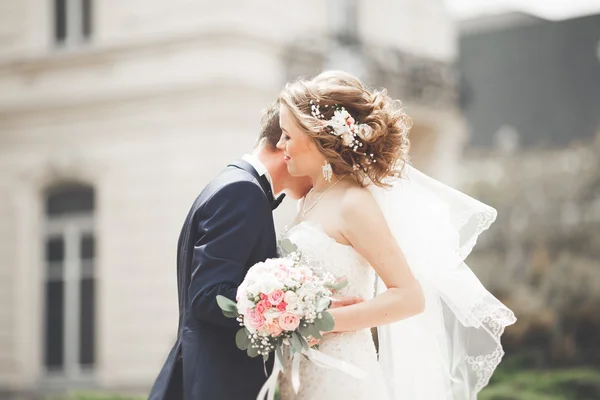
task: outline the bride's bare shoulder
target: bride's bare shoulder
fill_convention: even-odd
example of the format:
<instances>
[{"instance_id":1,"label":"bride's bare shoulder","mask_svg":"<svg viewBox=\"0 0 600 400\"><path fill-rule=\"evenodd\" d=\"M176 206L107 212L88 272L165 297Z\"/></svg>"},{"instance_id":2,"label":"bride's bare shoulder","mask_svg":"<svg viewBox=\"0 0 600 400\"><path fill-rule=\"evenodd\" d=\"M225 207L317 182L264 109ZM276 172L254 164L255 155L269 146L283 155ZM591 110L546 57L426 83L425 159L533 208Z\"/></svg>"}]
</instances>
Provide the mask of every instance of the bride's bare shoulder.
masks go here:
<instances>
[{"instance_id":1,"label":"bride's bare shoulder","mask_svg":"<svg viewBox=\"0 0 600 400\"><path fill-rule=\"evenodd\" d=\"M340 208L343 219L351 218L353 219L358 218L362 219L372 217L376 217L378 212L380 214L379 206L368 189L357 185L347 187L343 194L341 201Z\"/></svg>"}]
</instances>

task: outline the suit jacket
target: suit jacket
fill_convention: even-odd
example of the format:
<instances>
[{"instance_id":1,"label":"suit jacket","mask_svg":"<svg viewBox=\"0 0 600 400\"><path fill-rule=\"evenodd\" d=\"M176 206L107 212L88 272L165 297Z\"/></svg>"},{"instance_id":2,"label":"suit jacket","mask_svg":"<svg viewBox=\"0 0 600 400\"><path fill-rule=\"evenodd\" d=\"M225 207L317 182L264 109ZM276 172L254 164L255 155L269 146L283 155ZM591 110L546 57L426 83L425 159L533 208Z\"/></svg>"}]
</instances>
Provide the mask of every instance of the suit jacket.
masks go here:
<instances>
[{"instance_id":1,"label":"suit jacket","mask_svg":"<svg viewBox=\"0 0 600 400\"><path fill-rule=\"evenodd\" d=\"M194 202L185 221L179 238L177 267L179 303L179 324L177 340L156 380L149 396L152 400L172 399L199 400L254 400L266 379L265 370L262 358L251 358L235 346L235 334L241 328L236 320L224 317L216 302L216 295L222 295L235 301L237 288L244 278L248 269L256 263L277 256L275 231L271 206L272 192L251 165L244 161L238 161L231 164L219 175L207 185Z\"/></svg>"}]
</instances>

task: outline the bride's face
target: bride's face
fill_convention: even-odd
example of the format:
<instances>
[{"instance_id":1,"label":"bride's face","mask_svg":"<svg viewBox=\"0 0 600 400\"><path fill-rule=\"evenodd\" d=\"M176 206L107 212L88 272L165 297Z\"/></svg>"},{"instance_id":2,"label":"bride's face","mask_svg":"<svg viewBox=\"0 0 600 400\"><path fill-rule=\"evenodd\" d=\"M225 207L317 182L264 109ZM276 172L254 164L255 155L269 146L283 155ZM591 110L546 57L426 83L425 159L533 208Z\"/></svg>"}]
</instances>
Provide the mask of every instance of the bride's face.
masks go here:
<instances>
[{"instance_id":1,"label":"bride's face","mask_svg":"<svg viewBox=\"0 0 600 400\"><path fill-rule=\"evenodd\" d=\"M321 166L324 162L324 157L318 150L314 142L302 129L295 121L290 111L283 103L280 107L280 126L282 130L282 135L277 146L279 149L284 150L284 158L290 175L295 176L313 176L319 173Z\"/></svg>"}]
</instances>

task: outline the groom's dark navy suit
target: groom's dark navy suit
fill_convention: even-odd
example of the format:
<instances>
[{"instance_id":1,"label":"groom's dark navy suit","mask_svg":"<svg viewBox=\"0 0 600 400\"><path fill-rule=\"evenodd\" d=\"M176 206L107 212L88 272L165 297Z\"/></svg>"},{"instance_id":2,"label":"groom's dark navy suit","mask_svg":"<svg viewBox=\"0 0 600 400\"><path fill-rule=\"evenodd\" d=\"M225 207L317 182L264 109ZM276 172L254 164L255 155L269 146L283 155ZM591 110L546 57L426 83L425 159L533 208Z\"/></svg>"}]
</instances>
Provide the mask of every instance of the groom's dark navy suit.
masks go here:
<instances>
[{"instance_id":1,"label":"groom's dark navy suit","mask_svg":"<svg viewBox=\"0 0 600 400\"><path fill-rule=\"evenodd\" d=\"M148 397L153 400L171 399L200 400L254 400L266 379L262 358L251 358L235 346L235 334L240 327L235 319L225 318L216 302L216 295L222 295L234 300L237 288L244 278L247 271L253 264L277 256L275 228L273 222L272 209L277 200L273 200L273 195L266 177L260 176L250 164L244 161L238 161L231 164L202 191L195 201L185 221L179 238L177 267L179 302L179 320L178 337Z\"/></svg>"}]
</instances>

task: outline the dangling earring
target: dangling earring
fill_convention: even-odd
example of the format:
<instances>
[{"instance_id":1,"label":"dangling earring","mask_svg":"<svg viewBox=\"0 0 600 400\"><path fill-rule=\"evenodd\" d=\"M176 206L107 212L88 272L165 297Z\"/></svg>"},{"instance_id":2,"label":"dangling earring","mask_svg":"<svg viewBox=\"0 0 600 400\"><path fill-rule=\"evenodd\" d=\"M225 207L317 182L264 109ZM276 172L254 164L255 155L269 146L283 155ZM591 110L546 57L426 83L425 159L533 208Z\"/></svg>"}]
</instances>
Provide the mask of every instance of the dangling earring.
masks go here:
<instances>
[{"instance_id":1,"label":"dangling earring","mask_svg":"<svg viewBox=\"0 0 600 400\"><path fill-rule=\"evenodd\" d=\"M322 167L322 171L324 179L328 182L331 182L332 176L332 168L330 162L329 164L327 160L325 160L325 164Z\"/></svg>"}]
</instances>

